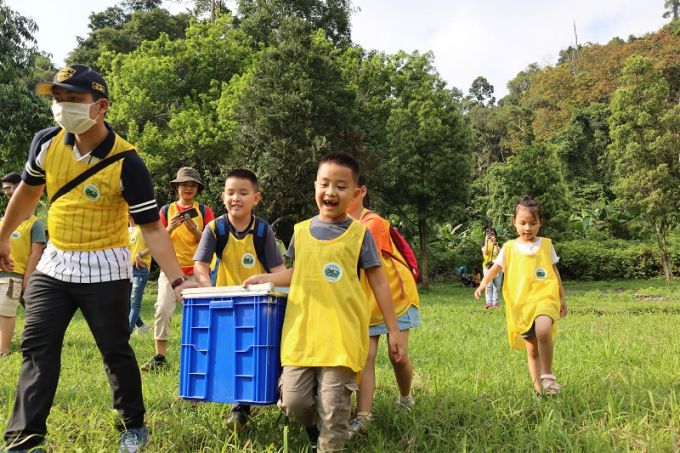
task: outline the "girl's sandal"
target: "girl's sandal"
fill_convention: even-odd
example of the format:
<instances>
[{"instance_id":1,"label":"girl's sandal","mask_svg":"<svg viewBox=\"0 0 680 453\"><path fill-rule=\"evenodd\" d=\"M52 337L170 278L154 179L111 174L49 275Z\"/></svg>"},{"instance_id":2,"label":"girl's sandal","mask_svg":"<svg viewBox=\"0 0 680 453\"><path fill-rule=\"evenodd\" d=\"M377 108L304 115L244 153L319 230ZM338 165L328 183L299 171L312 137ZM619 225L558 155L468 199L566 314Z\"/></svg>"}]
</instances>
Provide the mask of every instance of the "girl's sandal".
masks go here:
<instances>
[{"instance_id":1,"label":"girl's sandal","mask_svg":"<svg viewBox=\"0 0 680 453\"><path fill-rule=\"evenodd\" d=\"M557 383L556 378L554 374L544 374L540 376L544 396L545 395L554 395L560 392L561 386Z\"/></svg>"}]
</instances>

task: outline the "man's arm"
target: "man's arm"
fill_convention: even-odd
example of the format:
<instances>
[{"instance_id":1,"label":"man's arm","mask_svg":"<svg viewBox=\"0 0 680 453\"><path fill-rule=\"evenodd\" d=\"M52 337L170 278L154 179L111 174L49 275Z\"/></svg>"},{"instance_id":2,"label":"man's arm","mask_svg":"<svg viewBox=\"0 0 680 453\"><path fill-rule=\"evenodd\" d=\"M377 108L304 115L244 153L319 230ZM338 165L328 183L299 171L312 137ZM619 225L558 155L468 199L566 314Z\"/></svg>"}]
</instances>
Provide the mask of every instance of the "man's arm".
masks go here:
<instances>
[{"instance_id":1,"label":"man's arm","mask_svg":"<svg viewBox=\"0 0 680 453\"><path fill-rule=\"evenodd\" d=\"M158 219L157 221L140 225L142 235L153 257L171 282L176 278L184 275L178 262L173 245L167 233ZM198 287L197 282L185 281L174 289L177 296L181 301L181 289Z\"/></svg>"},{"instance_id":2,"label":"man's arm","mask_svg":"<svg viewBox=\"0 0 680 453\"><path fill-rule=\"evenodd\" d=\"M9 240L10 236L22 222L32 214L36 207L44 190L44 184L34 186L26 184L22 181L18 186L10 199L2 221L0 224L0 268L6 271L13 271L13 263L10 257L10 245Z\"/></svg>"}]
</instances>

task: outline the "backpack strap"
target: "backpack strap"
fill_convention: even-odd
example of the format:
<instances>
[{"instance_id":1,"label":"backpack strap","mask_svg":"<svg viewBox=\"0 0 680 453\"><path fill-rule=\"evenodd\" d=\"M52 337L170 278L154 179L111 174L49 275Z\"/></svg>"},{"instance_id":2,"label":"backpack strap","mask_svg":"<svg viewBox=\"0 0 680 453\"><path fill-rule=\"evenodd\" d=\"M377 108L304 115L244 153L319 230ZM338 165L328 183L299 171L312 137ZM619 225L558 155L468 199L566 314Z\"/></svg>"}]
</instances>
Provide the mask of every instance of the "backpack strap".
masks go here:
<instances>
[{"instance_id":1,"label":"backpack strap","mask_svg":"<svg viewBox=\"0 0 680 453\"><path fill-rule=\"evenodd\" d=\"M266 259L265 244L266 235L269 225L266 221L256 216L253 231L254 229L254 236L253 240L257 257L263 266L266 273L271 273L271 270L268 264Z\"/></svg>"},{"instance_id":2,"label":"backpack strap","mask_svg":"<svg viewBox=\"0 0 680 453\"><path fill-rule=\"evenodd\" d=\"M266 237L269 225L266 221L254 216L254 219L251 223L249 234L253 234L253 241L256 254L266 273L270 273L271 270L267 262L265 249ZM217 242L216 249L217 256L220 260L228 242L230 225L226 214L215 219L215 234Z\"/></svg>"},{"instance_id":3,"label":"backpack strap","mask_svg":"<svg viewBox=\"0 0 680 453\"><path fill-rule=\"evenodd\" d=\"M199 212L201 213L202 219L203 224L205 225L206 209L206 205L202 204L199 203Z\"/></svg>"},{"instance_id":4,"label":"backpack strap","mask_svg":"<svg viewBox=\"0 0 680 453\"><path fill-rule=\"evenodd\" d=\"M162 207L162 211L163 215L165 218L167 223L169 224L168 213L169 215L169 204L167 204Z\"/></svg>"},{"instance_id":5,"label":"backpack strap","mask_svg":"<svg viewBox=\"0 0 680 453\"><path fill-rule=\"evenodd\" d=\"M101 160L78 175L61 187L51 198L50 203L54 203L58 199L95 174L114 163L132 154L137 152L134 150L127 150Z\"/></svg>"},{"instance_id":6,"label":"backpack strap","mask_svg":"<svg viewBox=\"0 0 680 453\"><path fill-rule=\"evenodd\" d=\"M217 240L216 249L217 258L220 259L222 258L222 254L227 244L229 236L229 231L227 215L225 214L220 216L215 219L215 230L214 232Z\"/></svg>"}]
</instances>

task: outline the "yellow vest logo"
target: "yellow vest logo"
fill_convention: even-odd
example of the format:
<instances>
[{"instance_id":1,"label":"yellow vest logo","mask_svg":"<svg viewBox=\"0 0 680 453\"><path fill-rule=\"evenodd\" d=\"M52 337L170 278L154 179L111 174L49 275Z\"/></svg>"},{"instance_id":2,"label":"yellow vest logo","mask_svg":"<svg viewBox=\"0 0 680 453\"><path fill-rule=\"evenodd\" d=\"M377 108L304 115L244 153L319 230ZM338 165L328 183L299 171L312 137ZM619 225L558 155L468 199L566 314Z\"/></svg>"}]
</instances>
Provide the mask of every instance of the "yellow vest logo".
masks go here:
<instances>
[{"instance_id":1,"label":"yellow vest logo","mask_svg":"<svg viewBox=\"0 0 680 453\"><path fill-rule=\"evenodd\" d=\"M130 242L134 244L135 242L136 244L137 240L136 236L130 236Z\"/></svg>"},{"instance_id":2,"label":"yellow vest logo","mask_svg":"<svg viewBox=\"0 0 680 453\"><path fill-rule=\"evenodd\" d=\"M332 283L339 281L342 277L343 273L342 267L336 263L327 263L323 268L323 273L326 280Z\"/></svg>"},{"instance_id":3,"label":"yellow vest logo","mask_svg":"<svg viewBox=\"0 0 680 453\"><path fill-rule=\"evenodd\" d=\"M19 239L21 235L18 231L14 231L11 235L11 239Z\"/></svg>"},{"instance_id":4,"label":"yellow vest logo","mask_svg":"<svg viewBox=\"0 0 680 453\"><path fill-rule=\"evenodd\" d=\"M98 200L100 196L100 192L98 188L94 185L92 184L88 184L83 190L83 192L87 198L91 199L92 201L96 201Z\"/></svg>"},{"instance_id":5,"label":"yellow vest logo","mask_svg":"<svg viewBox=\"0 0 680 453\"><path fill-rule=\"evenodd\" d=\"M256 260L254 256L250 253L245 253L242 257L241 261L243 266L244 267L248 269L253 267L255 264Z\"/></svg>"},{"instance_id":6,"label":"yellow vest logo","mask_svg":"<svg viewBox=\"0 0 680 453\"><path fill-rule=\"evenodd\" d=\"M542 268L537 268L535 272L535 275L538 280L545 280L548 274L546 270Z\"/></svg>"}]
</instances>

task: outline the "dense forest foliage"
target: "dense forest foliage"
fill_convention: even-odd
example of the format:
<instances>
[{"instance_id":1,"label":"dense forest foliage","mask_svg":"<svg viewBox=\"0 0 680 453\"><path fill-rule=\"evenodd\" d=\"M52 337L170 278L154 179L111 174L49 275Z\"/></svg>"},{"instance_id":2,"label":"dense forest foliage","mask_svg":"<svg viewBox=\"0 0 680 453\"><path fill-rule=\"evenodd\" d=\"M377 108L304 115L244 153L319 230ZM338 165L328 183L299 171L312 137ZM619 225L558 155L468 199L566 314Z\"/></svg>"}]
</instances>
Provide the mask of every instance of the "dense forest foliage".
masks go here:
<instances>
[{"instance_id":1,"label":"dense forest foliage","mask_svg":"<svg viewBox=\"0 0 680 453\"><path fill-rule=\"evenodd\" d=\"M88 36L80 37L67 62L88 64L102 71L110 86L112 105L107 119L116 130L139 148L153 175L160 203L171 200L168 182L182 164L198 168L208 186L202 200L222 212L220 197L225 171L238 165L257 171L264 196L258 214L279 224L285 238L293 223L314 213L313 184L316 160L325 152L342 148L360 158L375 208L387 216L417 245L426 286L431 276L451 273L458 264L476 265L484 226L496 226L502 239L512 238L510 219L516 199L527 193L543 204L546 219L544 233L556 239L569 278L624 278L628 275L647 277L663 274L668 280L680 266L680 254L673 252L680 200L680 25L677 1L660 2L659 13L670 21L658 31L637 37L615 38L605 45L588 43L563 49L555 66L529 65L508 83L508 94L496 101L493 87L482 75L465 91L448 85L437 72L433 53L405 52L390 54L362 48L351 41L351 2L347 0L240 0L232 13L221 0L196 0L191 10L175 15L162 8L161 0L124 0L117 6L91 13ZM32 86L55 69L48 56L34 48L35 23L11 10L0 0L1 33L0 40L0 151L2 172L21 169L33 132L52 124L47 100L36 97Z\"/></svg>"}]
</instances>

